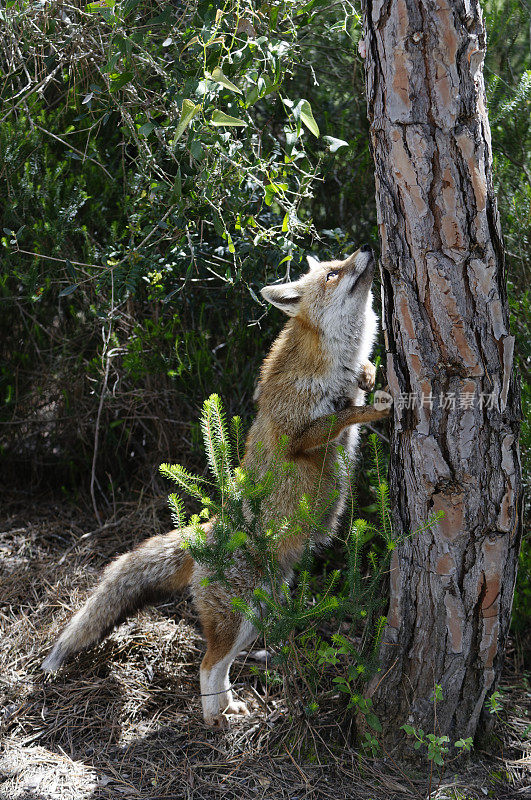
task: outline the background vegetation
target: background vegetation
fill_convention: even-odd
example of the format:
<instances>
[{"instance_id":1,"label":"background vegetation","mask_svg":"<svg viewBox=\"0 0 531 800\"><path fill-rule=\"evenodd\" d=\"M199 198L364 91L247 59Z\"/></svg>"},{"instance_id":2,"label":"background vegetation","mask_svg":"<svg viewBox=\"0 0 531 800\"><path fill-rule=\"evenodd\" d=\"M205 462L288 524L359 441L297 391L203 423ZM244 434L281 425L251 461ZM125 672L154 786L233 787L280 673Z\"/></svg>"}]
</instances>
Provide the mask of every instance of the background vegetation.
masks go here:
<instances>
[{"instance_id":1,"label":"background vegetation","mask_svg":"<svg viewBox=\"0 0 531 800\"><path fill-rule=\"evenodd\" d=\"M229 416L251 417L253 390L259 364L281 321L277 312L269 312L257 295L262 284L299 273L309 250L321 257L350 252L365 240L378 247L371 155L368 148L362 61L356 49L361 32L359 7L346 1L306 0L228 0L219 4L204 1L104 0L86 5L75 2L8 2L0 12L4 43L0 66L0 208L2 217L0 283L0 476L7 487L28 490L61 487L68 496L86 496L89 486L95 506L104 514L117 499L150 486L159 493L157 469L161 461L179 461L203 469L198 412L205 397L216 391L223 398ZM531 63L529 47L529 8L524 0L494 0L485 3L488 38L486 71L497 188L507 249L509 292L525 410L529 408L529 289L531 250ZM527 600L523 586L516 599L518 626ZM529 423L524 427L523 448L528 451Z\"/></svg>"}]
</instances>

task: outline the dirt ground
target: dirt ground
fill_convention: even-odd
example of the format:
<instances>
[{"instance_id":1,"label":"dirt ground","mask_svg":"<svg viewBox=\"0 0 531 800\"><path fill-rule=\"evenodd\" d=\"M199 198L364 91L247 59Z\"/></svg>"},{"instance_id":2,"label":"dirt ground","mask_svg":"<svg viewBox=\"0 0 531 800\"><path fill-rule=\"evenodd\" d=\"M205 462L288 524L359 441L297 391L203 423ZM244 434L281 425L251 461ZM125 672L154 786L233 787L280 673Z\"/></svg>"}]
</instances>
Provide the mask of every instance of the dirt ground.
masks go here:
<instances>
[{"instance_id":1,"label":"dirt ground","mask_svg":"<svg viewBox=\"0 0 531 800\"><path fill-rule=\"evenodd\" d=\"M0 523L0 799L5 800L87 800L123 798L158 800L237 798L311 800L350 798L354 800L398 800L427 797L429 770L414 771L396 764L389 753L374 759L359 753L346 726L331 714L301 736L301 721L289 720L280 690L266 692L252 657L243 655L234 665L232 676L237 695L248 703L252 716L234 722L227 731L214 732L202 725L197 670L204 648L193 608L187 598L143 612L115 631L103 644L85 653L53 677L42 675L39 664L72 610L76 610L108 558L165 527L167 518L163 501L124 506L105 528L96 529L92 515L77 510L72 502L33 501L29 513L25 497L5 504ZM505 706L487 751L476 751L468 762L456 762L442 779L434 774L431 797L441 800L475 800L486 797L509 800L531 796L528 718L530 690L510 660L505 682Z\"/></svg>"}]
</instances>

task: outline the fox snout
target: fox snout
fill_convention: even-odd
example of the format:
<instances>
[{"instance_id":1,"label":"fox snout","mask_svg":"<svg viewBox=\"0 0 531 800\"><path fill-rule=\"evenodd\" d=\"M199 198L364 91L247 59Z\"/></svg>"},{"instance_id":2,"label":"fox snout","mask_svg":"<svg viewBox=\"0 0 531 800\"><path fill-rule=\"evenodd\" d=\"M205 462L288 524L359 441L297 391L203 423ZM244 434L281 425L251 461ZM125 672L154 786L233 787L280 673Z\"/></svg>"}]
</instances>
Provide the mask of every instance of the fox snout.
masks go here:
<instances>
[{"instance_id":1,"label":"fox snout","mask_svg":"<svg viewBox=\"0 0 531 800\"><path fill-rule=\"evenodd\" d=\"M346 260L345 265L348 271L356 273L357 275L361 275L369 266L373 266L375 262L373 250L369 244L363 244L350 258Z\"/></svg>"},{"instance_id":2,"label":"fox snout","mask_svg":"<svg viewBox=\"0 0 531 800\"><path fill-rule=\"evenodd\" d=\"M363 269L372 264L374 264L374 254L372 248L367 244L363 244L359 249L357 254L356 263L357 267L362 266Z\"/></svg>"},{"instance_id":3,"label":"fox snout","mask_svg":"<svg viewBox=\"0 0 531 800\"><path fill-rule=\"evenodd\" d=\"M353 296L357 292L362 292L369 287L372 281L375 265L374 255L372 249L368 244L361 246L355 255L353 269L351 270L352 282L348 290L349 296Z\"/></svg>"}]
</instances>

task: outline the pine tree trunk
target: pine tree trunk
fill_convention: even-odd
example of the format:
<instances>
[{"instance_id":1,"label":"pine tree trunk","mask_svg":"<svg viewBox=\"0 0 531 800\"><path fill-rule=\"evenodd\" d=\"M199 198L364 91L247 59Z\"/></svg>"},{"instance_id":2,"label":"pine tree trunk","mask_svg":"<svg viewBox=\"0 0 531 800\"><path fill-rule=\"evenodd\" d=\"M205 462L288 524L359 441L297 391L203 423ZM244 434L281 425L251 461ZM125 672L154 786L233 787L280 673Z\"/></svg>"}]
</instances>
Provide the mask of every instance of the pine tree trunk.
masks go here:
<instances>
[{"instance_id":1,"label":"pine tree trunk","mask_svg":"<svg viewBox=\"0 0 531 800\"><path fill-rule=\"evenodd\" d=\"M512 366L514 338L509 334L503 245L492 182L492 159L482 71L486 37L478 0L364 0L365 38L359 49L365 55L368 109L375 168L384 296L388 383L395 402L390 467L390 490L396 528L408 533L439 509L445 517L432 532L410 537L394 555L390 577L390 604L382 651L382 671L369 688L389 742L404 740L398 726L405 722L434 731L434 707L431 698L435 684L442 685L443 701L437 704L436 732L455 738L477 734L484 700L492 693L500 674L509 626L521 528L521 475L517 441L521 413L518 389Z\"/></svg>"}]
</instances>

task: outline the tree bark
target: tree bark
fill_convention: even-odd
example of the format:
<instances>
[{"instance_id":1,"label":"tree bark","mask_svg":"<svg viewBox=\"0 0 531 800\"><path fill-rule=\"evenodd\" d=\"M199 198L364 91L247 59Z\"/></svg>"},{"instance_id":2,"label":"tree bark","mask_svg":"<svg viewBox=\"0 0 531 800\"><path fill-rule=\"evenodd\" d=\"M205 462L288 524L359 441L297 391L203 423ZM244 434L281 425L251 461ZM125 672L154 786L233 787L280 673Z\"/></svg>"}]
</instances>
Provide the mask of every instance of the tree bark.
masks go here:
<instances>
[{"instance_id":1,"label":"tree bark","mask_svg":"<svg viewBox=\"0 0 531 800\"><path fill-rule=\"evenodd\" d=\"M514 338L509 334L503 242L492 184L492 158L482 70L486 38L479 2L469 0L364 0L364 41L359 49L365 57L368 110L375 167L383 287L388 382L395 402L390 467L390 491L396 529L407 534L436 511L444 511L444 519L430 532L411 537L395 551L390 576L390 606L381 652L382 670L369 688L388 741L397 743L405 737L398 727L404 722L456 738L476 735L485 699L492 693L499 678L509 626L521 529L521 474L518 449L520 410L519 392L512 365ZM432 698L435 683L442 686L443 700L437 704L435 720Z\"/></svg>"}]
</instances>

